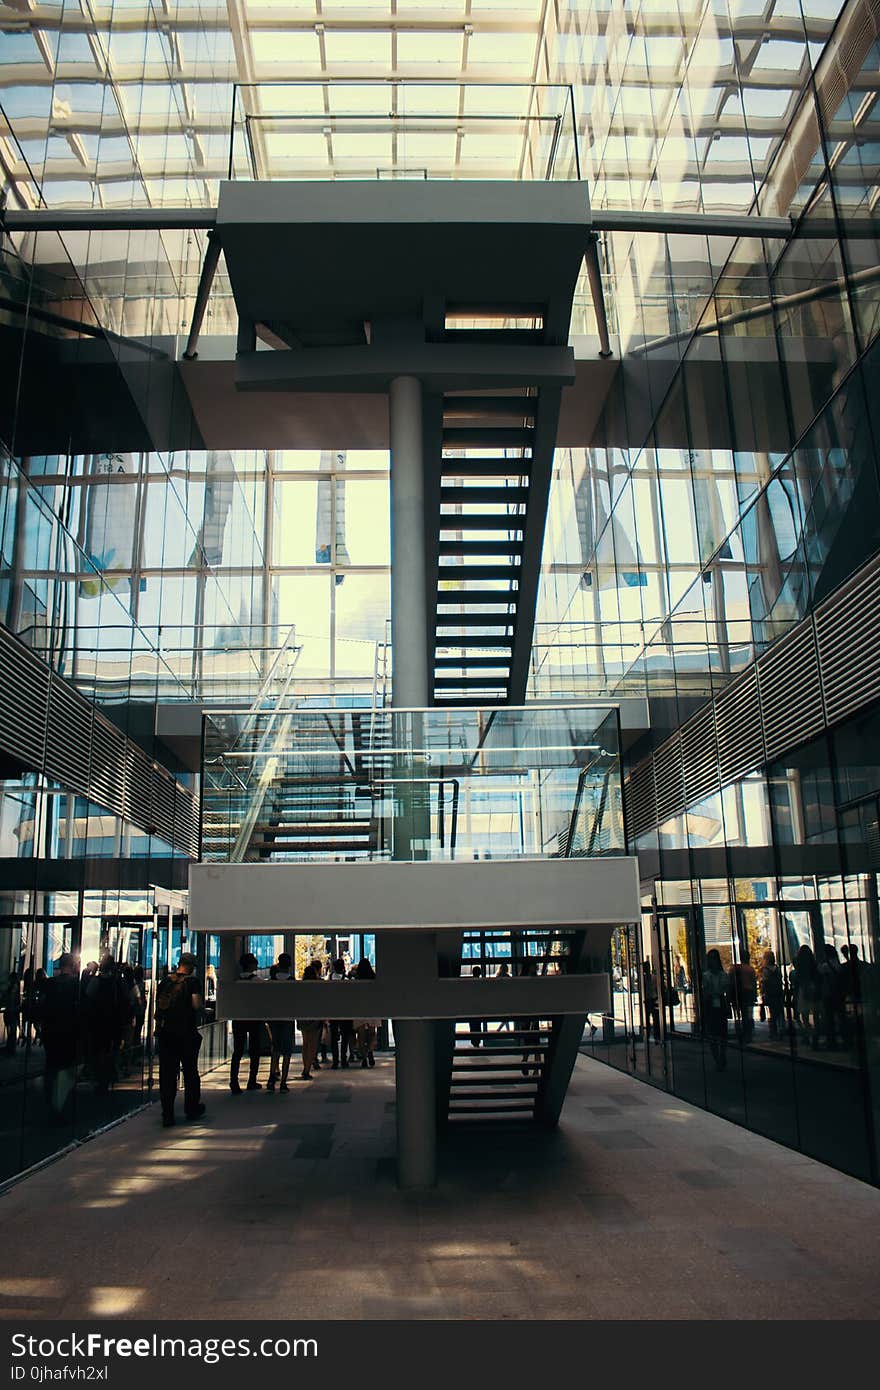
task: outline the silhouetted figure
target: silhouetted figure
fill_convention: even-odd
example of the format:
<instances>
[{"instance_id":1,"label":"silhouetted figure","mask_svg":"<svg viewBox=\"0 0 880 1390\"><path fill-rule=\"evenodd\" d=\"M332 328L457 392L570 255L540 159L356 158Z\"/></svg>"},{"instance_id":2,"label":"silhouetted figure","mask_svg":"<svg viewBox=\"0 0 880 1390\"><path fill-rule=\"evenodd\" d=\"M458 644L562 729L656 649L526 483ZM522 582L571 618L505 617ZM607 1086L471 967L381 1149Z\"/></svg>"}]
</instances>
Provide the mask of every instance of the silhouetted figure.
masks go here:
<instances>
[{"instance_id":1,"label":"silhouetted figure","mask_svg":"<svg viewBox=\"0 0 880 1390\"><path fill-rule=\"evenodd\" d=\"M286 1093L289 1089L287 1084L294 1041L294 1020L281 1020L273 1019L270 1026L272 1045L270 1068L267 1091L274 1091L276 1083L280 1083L279 1090ZM270 975L271 981L288 982L294 979L290 953L283 952L279 955L277 963Z\"/></svg>"},{"instance_id":2,"label":"silhouetted figure","mask_svg":"<svg viewBox=\"0 0 880 1390\"><path fill-rule=\"evenodd\" d=\"M659 999L656 974L650 961L645 957L642 968L646 1037L650 1028L655 1042L659 1043L661 1039L661 1027L660 1022Z\"/></svg>"},{"instance_id":3,"label":"silhouetted figure","mask_svg":"<svg viewBox=\"0 0 880 1390\"><path fill-rule=\"evenodd\" d=\"M302 1039L302 1067L301 1080L313 1080L311 1073L316 1061L323 1019L299 1019L298 1024ZM322 970L320 961L315 960L306 966L301 977L302 982L311 981L317 983L322 980Z\"/></svg>"},{"instance_id":4,"label":"silhouetted figure","mask_svg":"<svg viewBox=\"0 0 880 1390\"><path fill-rule=\"evenodd\" d=\"M353 1023L355 1046L363 1069L375 1067L374 1051L377 1041L381 1020L374 1018L354 1018ZM359 981L376 980L375 972L369 960L364 957L358 964L355 971L355 979Z\"/></svg>"},{"instance_id":5,"label":"silhouetted figure","mask_svg":"<svg viewBox=\"0 0 880 1390\"><path fill-rule=\"evenodd\" d=\"M5 1052L9 1055L13 1055L16 1049L21 1011L21 985L19 973L14 970L10 972L3 996L3 1014L5 1030Z\"/></svg>"},{"instance_id":6,"label":"silhouetted figure","mask_svg":"<svg viewBox=\"0 0 880 1390\"><path fill-rule=\"evenodd\" d=\"M96 972L88 977L81 996L84 1010L87 1052L96 1094L108 1096L112 1084L116 1079L116 1062L129 1013L115 963L109 952L104 952Z\"/></svg>"},{"instance_id":7,"label":"silhouetted figure","mask_svg":"<svg viewBox=\"0 0 880 1390\"><path fill-rule=\"evenodd\" d=\"M499 967L494 977L497 980L511 980L510 968L507 962L502 962ZM512 1019L501 1019L497 1025L496 1032L507 1031L512 1026Z\"/></svg>"},{"instance_id":8,"label":"silhouetted figure","mask_svg":"<svg viewBox=\"0 0 880 1390\"><path fill-rule=\"evenodd\" d=\"M485 1018L477 1018L469 1020L469 1025L471 1033L471 1046L478 1049L484 1040L483 1034L487 1031L487 1023ZM474 965L471 970L471 977L475 979L480 979L483 975L483 971L481 965Z\"/></svg>"},{"instance_id":9,"label":"silhouetted figure","mask_svg":"<svg viewBox=\"0 0 880 1390\"><path fill-rule=\"evenodd\" d=\"M353 1041L353 1025L352 1020L331 1020L330 1025L332 1056L332 1069L347 1069L349 1064L349 1054ZM343 981L348 979L344 960L340 957L333 962L330 975L330 981Z\"/></svg>"},{"instance_id":10,"label":"silhouetted figure","mask_svg":"<svg viewBox=\"0 0 880 1390\"><path fill-rule=\"evenodd\" d=\"M819 1004L821 1011L821 1023L828 1048L833 1050L837 1047L838 1037L845 1042L848 1032L845 999L845 982L842 965L834 944L825 944L823 958L818 962L817 977Z\"/></svg>"},{"instance_id":11,"label":"silhouetted figure","mask_svg":"<svg viewBox=\"0 0 880 1390\"><path fill-rule=\"evenodd\" d=\"M188 1120L196 1119L204 1113L205 1107L201 1101L198 1059L201 1042L199 1027L202 1005L202 986L195 973L196 957L185 951L180 956L176 971L159 984L156 1001L156 1031L159 1059L159 1079L163 1127L169 1127L175 1124L174 1109L180 1071L183 1071L185 1116Z\"/></svg>"},{"instance_id":12,"label":"silhouetted figure","mask_svg":"<svg viewBox=\"0 0 880 1390\"><path fill-rule=\"evenodd\" d=\"M262 1021L253 1019L232 1021L233 1048L230 1066L230 1089L233 1094L240 1094L242 1089L239 1083L239 1072L241 1060L246 1048L249 1055L249 1077L247 1085L248 1091L262 1089L258 1079L261 1054L261 1043ZM258 962L253 953L247 952L240 957L238 980L245 981L258 982Z\"/></svg>"},{"instance_id":13,"label":"silhouetted figure","mask_svg":"<svg viewBox=\"0 0 880 1390\"><path fill-rule=\"evenodd\" d=\"M810 947L804 944L798 950L791 973L791 984L794 1007L795 1020L801 1029L804 1037L808 1038L813 1049L818 1047L819 1013L818 986L818 970L814 954Z\"/></svg>"},{"instance_id":14,"label":"silhouetted figure","mask_svg":"<svg viewBox=\"0 0 880 1390\"><path fill-rule=\"evenodd\" d=\"M534 1054L535 1061L533 1069L535 1075L539 1075L541 1062L539 1025L540 1021L537 1017L528 1016L515 1019L516 1028L523 1036L524 1047L521 1070L523 1075L528 1075L530 1068L530 1057ZM530 957L526 957L521 963L519 973L520 977L536 977L538 973L535 961Z\"/></svg>"},{"instance_id":15,"label":"silhouetted figure","mask_svg":"<svg viewBox=\"0 0 880 1390\"><path fill-rule=\"evenodd\" d=\"M707 952L706 967L702 977L702 992L703 1024L717 1070L722 1071L726 1068L727 1031L727 1020L729 1016L728 978L725 974L719 951L714 948Z\"/></svg>"},{"instance_id":16,"label":"silhouetted figure","mask_svg":"<svg viewBox=\"0 0 880 1390\"><path fill-rule=\"evenodd\" d=\"M773 1040L781 1038L784 1032L784 982L782 972L771 949L763 953L758 976L761 1001L767 1013L769 1038Z\"/></svg>"},{"instance_id":17,"label":"silhouetted figure","mask_svg":"<svg viewBox=\"0 0 880 1390\"><path fill-rule=\"evenodd\" d=\"M742 1044L746 1045L751 1041L754 1031L754 1009L757 999L757 975L751 964L749 950L743 950L741 962L732 964L728 973L730 985L729 997L739 1025L739 1036Z\"/></svg>"},{"instance_id":18,"label":"silhouetted figure","mask_svg":"<svg viewBox=\"0 0 880 1390\"><path fill-rule=\"evenodd\" d=\"M62 1124L71 1121L72 1101L76 1080L79 1038L79 1007L80 985L77 963L72 953L64 953L58 960L56 972L45 982L39 1005L39 1018L45 1057L44 1090L50 1123Z\"/></svg>"}]
</instances>

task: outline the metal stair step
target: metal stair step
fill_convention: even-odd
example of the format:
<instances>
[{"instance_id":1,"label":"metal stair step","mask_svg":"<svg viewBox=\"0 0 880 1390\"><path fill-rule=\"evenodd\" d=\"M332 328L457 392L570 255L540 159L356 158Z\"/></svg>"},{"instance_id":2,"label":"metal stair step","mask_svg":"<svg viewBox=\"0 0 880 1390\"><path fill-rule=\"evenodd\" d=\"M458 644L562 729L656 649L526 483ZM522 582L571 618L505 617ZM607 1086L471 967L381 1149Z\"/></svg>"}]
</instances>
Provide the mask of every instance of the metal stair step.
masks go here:
<instances>
[{"instance_id":1,"label":"metal stair step","mask_svg":"<svg viewBox=\"0 0 880 1390\"><path fill-rule=\"evenodd\" d=\"M442 432L442 448L530 448L534 437L534 429L529 426L505 426L489 424L480 426L474 424L463 426L444 426Z\"/></svg>"},{"instance_id":2,"label":"metal stair step","mask_svg":"<svg viewBox=\"0 0 880 1390\"><path fill-rule=\"evenodd\" d=\"M515 540L443 539L438 540L438 555L443 556L464 556L501 555L508 556L521 555L524 547L523 539Z\"/></svg>"},{"instance_id":3,"label":"metal stair step","mask_svg":"<svg viewBox=\"0 0 880 1390\"><path fill-rule=\"evenodd\" d=\"M472 395L448 394L443 397L442 406L444 422L447 418L470 419L493 417L507 418L525 416L534 421L537 405L537 397L522 395Z\"/></svg>"},{"instance_id":4,"label":"metal stair step","mask_svg":"<svg viewBox=\"0 0 880 1390\"><path fill-rule=\"evenodd\" d=\"M496 1113L516 1113L532 1115L534 1109L532 1102L523 1102L519 1104L511 1102L502 1102L497 1104L480 1106L472 1108L458 1105L449 1105L449 1116L486 1116Z\"/></svg>"},{"instance_id":5,"label":"metal stair step","mask_svg":"<svg viewBox=\"0 0 880 1390\"><path fill-rule=\"evenodd\" d=\"M440 496L440 504L456 505L470 503L476 503L481 505L498 503L511 504L527 503L529 495L529 487L520 485L512 486L455 485L441 483Z\"/></svg>"},{"instance_id":6,"label":"metal stair step","mask_svg":"<svg viewBox=\"0 0 880 1390\"><path fill-rule=\"evenodd\" d=\"M509 458L501 456L479 458L466 456L458 458L441 458L442 476L505 477L518 477L528 473L532 462L530 458Z\"/></svg>"},{"instance_id":7,"label":"metal stair step","mask_svg":"<svg viewBox=\"0 0 880 1390\"><path fill-rule=\"evenodd\" d=\"M502 668L509 671L509 660L500 657L459 655L461 656L434 656L434 670L457 669L467 667L471 668L492 669Z\"/></svg>"},{"instance_id":8,"label":"metal stair step","mask_svg":"<svg viewBox=\"0 0 880 1390\"><path fill-rule=\"evenodd\" d=\"M518 1074L500 1078L460 1077L453 1071L451 1082L453 1088L462 1087L466 1088L491 1087L514 1087L519 1088L532 1086L536 1084L536 1079L533 1074L533 1066L529 1065L529 1075ZM487 1094L493 1095L502 1093L500 1089L488 1091ZM478 1098L476 1093L470 1098Z\"/></svg>"}]
</instances>

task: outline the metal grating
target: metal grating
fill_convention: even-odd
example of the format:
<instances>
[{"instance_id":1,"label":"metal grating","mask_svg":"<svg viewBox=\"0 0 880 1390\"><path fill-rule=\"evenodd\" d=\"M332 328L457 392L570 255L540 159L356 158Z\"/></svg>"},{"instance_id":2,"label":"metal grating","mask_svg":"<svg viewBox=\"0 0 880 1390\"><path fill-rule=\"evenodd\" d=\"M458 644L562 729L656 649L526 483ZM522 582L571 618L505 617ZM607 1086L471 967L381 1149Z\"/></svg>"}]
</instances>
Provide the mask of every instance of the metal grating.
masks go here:
<instances>
[{"instance_id":1,"label":"metal grating","mask_svg":"<svg viewBox=\"0 0 880 1390\"><path fill-rule=\"evenodd\" d=\"M40 771L43 767L50 669L4 629L0 628L0 747L21 761Z\"/></svg>"},{"instance_id":2,"label":"metal grating","mask_svg":"<svg viewBox=\"0 0 880 1390\"><path fill-rule=\"evenodd\" d=\"M120 731L100 714L95 711L92 735L92 760L89 793L91 799L107 809L121 815L125 815L125 752L126 738Z\"/></svg>"},{"instance_id":3,"label":"metal grating","mask_svg":"<svg viewBox=\"0 0 880 1390\"><path fill-rule=\"evenodd\" d=\"M719 767L713 706L709 704L688 720L681 730L681 752L683 767L685 802L690 806L717 790L719 783Z\"/></svg>"},{"instance_id":4,"label":"metal grating","mask_svg":"<svg viewBox=\"0 0 880 1390\"><path fill-rule=\"evenodd\" d=\"M199 847L198 840L199 830L197 805L194 797L178 786L175 799L175 834L174 843L194 858L198 855Z\"/></svg>"},{"instance_id":5,"label":"metal grating","mask_svg":"<svg viewBox=\"0 0 880 1390\"><path fill-rule=\"evenodd\" d=\"M765 758L769 760L818 734L824 726L824 710L814 627L812 621L806 620L766 653L757 664L761 712L764 730Z\"/></svg>"},{"instance_id":6,"label":"metal grating","mask_svg":"<svg viewBox=\"0 0 880 1390\"><path fill-rule=\"evenodd\" d=\"M654 753L654 768L657 821L661 824L670 817L681 813L684 807L684 787L680 735L676 733Z\"/></svg>"},{"instance_id":7,"label":"metal grating","mask_svg":"<svg viewBox=\"0 0 880 1390\"><path fill-rule=\"evenodd\" d=\"M862 573L818 607L815 617L816 635L827 723L831 725L849 716L862 706L880 698L880 563L874 563L868 573Z\"/></svg>"},{"instance_id":8,"label":"metal grating","mask_svg":"<svg viewBox=\"0 0 880 1390\"><path fill-rule=\"evenodd\" d=\"M753 665L719 699L714 705L718 750L719 768L722 785L735 780L754 770L764 759L763 735L756 669Z\"/></svg>"},{"instance_id":9,"label":"metal grating","mask_svg":"<svg viewBox=\"0 0 880 1390\"><path fill-rule=\"evenodd\" d=\"M65 684L61 678L52 675L49 686L44 769L47 775L69 790L85 796L89 794L93 708Z\"/></svg>"},{"instance_id":10,"label":"metal grating","mask_svg":"<svg viewBox=\"0 0 880 1390\"><path fill-rule=\"evenodd\" d=\"M152 824L154 769L153 763L138 745L128 742L125 755L126 767L124 796L125 816L142 828L148 829Z\"/></svg>"},{"instance_id":11,"label":"metal grating","mask_svg":"<svg viewBox=\"0 0 880 1390\"><path fill-rule=\"evenodd\" d=\"M628 836L631 841L637 839L641 834L655 826L657 819L653 759L649 757L633 769L626 780L624 790Z\"/></svg>"}]
</instances>

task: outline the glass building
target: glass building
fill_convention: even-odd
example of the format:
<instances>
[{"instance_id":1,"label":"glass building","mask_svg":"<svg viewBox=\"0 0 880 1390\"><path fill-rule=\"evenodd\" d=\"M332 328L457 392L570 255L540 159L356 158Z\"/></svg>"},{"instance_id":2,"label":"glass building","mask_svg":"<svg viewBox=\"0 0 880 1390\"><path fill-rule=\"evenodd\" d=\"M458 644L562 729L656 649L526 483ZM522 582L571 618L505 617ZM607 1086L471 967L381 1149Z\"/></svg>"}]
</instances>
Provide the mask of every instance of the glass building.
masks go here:
<instances>
[{"instance_id":1,"label":"glass building","mask_svg":"<svg viewBox=\"0 0 880 1390\"><path fill-rule=\"evenodd\" d=\"M389 705L393 675L389 428L381 394L234 388L235 355L328 346L332 337L316 320L298 340L270 313L243 333L230 254L217 257L213 218L224 187L295 182L584 182L598 262L580 269L565 330L576 374L562 389L545 520L535 542L518 526L527 449L515 440L498 445L509 496L486 502L473 469L474 441L442 440L443 476L477 493L441 502L439 604L477 634L437 638L432 703L461 699L476 661L483 705L583 703L618 712L623 793L613 817L555 827L557 854L637 854L643 916L614 927L610 1005L591 1015L582 1046L589 1054L868 1181L880 1183L880 496L877 327L880 298L880 5L872 0L702 0L698 3L504 0L103 3L50 3L0 14L0 161L4 177L0 271L0 990L5 1006L0 1177L13 1174L147 1099L153 1078L147 1028L127 1038L124 1068L106 1093L87 1075L61 1125L47 1126L33 977L71 950L85 963L107 953L153 980L189 941L188 864L213 855L204 820L202 714L214 729L273 700L374 716ZM540 548L521 690L468 603L470 581L452 570L530 544ZM540 318L527 303L500 315L475 304L446 307L447 330L537 333ZM707 1026L707 954L715 949L731 987L725 1065ZM478 584L511 602L521 580L481 576ZM226 1046L218 1024L201 1055L208 1066ZM219 941L199 938L202 966L220 963ZM498 541L492 513L511 522Z\"/></svg>"}]
</instances>

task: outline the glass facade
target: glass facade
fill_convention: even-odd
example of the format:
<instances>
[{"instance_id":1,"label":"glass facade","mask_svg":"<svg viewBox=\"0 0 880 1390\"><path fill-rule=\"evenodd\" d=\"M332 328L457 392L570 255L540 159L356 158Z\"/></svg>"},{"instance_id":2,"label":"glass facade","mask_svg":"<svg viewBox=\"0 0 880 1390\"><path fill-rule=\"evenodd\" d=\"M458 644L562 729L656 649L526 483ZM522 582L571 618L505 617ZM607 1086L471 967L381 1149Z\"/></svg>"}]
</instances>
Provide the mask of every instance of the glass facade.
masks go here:
<instances>
[{"instance_id":1,"label":"glass facade","mask_svg":"<svg viewBox=\"0 0 880 1390\"><path fill-rule=\"evenodd\" d=\"M258 5L90 3L87 12L59 1L17 16L0 37L0 156L9 209L97 212L215 207L224 178L583 177L596 210L793 217L786 239L624 231L602 234L600 255L616 358L590 398L563 412L550 495L528 700L645 702L648 720L623 729L622 772L632 774L880 551L878 371L878 50L874 7L862 0L631 4L618 0ZM192 705L245 718L284 687L298 707L376 711L388 703L391 676L389 458L384 424L342 401L333 438L303 409L266 416L275 447L257 447L212 371L234 358L237 314L222 257L203 322L199 362L180 363L208 241L204 228L3 232L0 265L0 624L185 789L198 791L199 757L159 735L156 707ZM879 754L870 691L864 709L731 776L719 774L629 836L642 868L646 916L614 939L614 1016L594 1021L593 1052L732 1118L876 1182ZM25 1024L24 971L51 973L65 950L143 968L148 984L183 942L185 849L155 825L149 807L118 806L4 750L0 771L0 989L9 1001L8 1174L148 1095L151 1057L130 1036L109 1096L95 1098L93 1070L84 1069L57 1133L48 1122L36 1022ZM752 1033L732 1004L722 1073L702 986L711 949L727 972L772 950L782 973L782 1012L756 994ZM596 319L585 273L576 293L569 337L580 364L595 359ZM804 1010L790 974L804 945L824 972ZM829 996L823 958L828 945L848 971ZM623 843L625 801L613 809L614 848ZM467 505L443 512L450 535Z\"/></svg>"}]
</instances>

